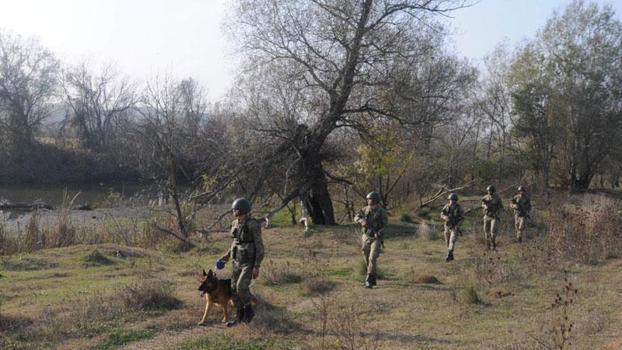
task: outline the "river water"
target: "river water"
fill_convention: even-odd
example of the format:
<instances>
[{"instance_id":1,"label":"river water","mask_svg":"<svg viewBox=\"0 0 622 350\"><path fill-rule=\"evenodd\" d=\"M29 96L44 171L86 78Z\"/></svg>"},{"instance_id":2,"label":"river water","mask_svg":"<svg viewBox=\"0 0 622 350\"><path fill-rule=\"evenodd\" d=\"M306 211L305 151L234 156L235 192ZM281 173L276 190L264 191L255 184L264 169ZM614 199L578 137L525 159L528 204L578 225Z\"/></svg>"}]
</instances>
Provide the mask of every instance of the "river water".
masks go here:
<instances>
[{"instance_id":1,"label":"river water","mask_svg":"<svg viewBox=\"0 0 622 350\"><path fill-rule=\"evenodd\" d=\"M70 216L74 224L88 225L94 222L108 218L144 218L148 216L148 205L158 200L158 193L152 185L133 185L117 184L113 185L99 184L93 185L41 186L28 186L24 185L0 186L0 201L6 201L12 203L32 203L36 201L42 201L52 206L53 210L42 209L37 212L40 224L46 226L55 224L58 220L59 211L63 206L75 208L80 205L87 205L94 209L89 211L79 210L70 210ZM5 210L0 212L0 224L8 231L17 231L29 222L32 215L31 211Z\"/></svg>"}]
</instances>

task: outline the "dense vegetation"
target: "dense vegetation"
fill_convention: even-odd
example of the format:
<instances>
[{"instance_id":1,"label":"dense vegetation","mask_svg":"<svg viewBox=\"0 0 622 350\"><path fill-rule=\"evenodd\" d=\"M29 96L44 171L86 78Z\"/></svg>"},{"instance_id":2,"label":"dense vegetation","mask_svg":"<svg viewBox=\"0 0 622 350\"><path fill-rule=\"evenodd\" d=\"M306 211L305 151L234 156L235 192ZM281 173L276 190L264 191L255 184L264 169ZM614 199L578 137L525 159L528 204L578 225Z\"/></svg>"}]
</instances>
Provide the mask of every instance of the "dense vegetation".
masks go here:
<instances>
[{"instance_id":1,"label":"dense vegetation","mask_svg":"<svg viewBox=\"0 0 622 350\"><path fill-rule=\"evenodd\" d=\"M179 81L163 75L141 84L108 65L96 69L85 63L74 66L65 65L35 40L0 31L0 180L4 183L55 183L133 180L160 184L163 190L175 193L178 182L190 183L202 196L192 197L205 203L222 197L215 194L244 195L256 202L286 203L300 198L314 223L335 223L335 198L346 207L370 189L377 189L390 208L411 197L423 198L443 186L449 188L465 184L524 183L543 189L551 187L585 190L595 185L617 187L622 169L620 143L615 141L622 136L622 26L611 9L575 0L560 13L555 13L533 39L512 49L502 44L488 56L482 70L447 49L447 35L439 16L471 4L461 1L269 1L262 5L242 0L236 2L230 34L237 44L243 61L236 83L227 98L216 104L207 103L205 90L192 77Z\"/></svg>"}]
</instances>

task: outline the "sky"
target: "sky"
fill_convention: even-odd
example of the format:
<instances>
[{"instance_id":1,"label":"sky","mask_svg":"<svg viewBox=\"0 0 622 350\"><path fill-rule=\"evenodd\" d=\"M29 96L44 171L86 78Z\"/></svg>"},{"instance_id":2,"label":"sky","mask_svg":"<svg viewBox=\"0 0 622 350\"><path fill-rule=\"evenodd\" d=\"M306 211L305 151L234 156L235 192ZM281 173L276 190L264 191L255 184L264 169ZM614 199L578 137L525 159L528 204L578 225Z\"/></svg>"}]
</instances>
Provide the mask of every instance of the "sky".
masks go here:
<instances>
[{"instance_id":1,"label":"sky","mask_svg":"<svg viewBox=\"0 0 622 350\"><path fill-rule=\"evenodd\" d=\"M228 0L0 0L0 28L24 36L36 36L44 46L50 49L65 63L73 64L85 61L95 64L115 63L121 72L139 80L151 79L158 74L168 74L178 78L193 77L207 88L209 100L216 101L222 98L231 85L236 71L234 49L222 31L225 16L230 4ZM450 40L458 55L469 59L477 64L502 41L506 40L511 47L525 39L532 38L556 9L560 10L572 0L480 0L472 6L456 11L446 20L452 31ZM622 0L595 0L596 4L612 4L618 19L622 20Z\"/></svg>"}]
</instances>

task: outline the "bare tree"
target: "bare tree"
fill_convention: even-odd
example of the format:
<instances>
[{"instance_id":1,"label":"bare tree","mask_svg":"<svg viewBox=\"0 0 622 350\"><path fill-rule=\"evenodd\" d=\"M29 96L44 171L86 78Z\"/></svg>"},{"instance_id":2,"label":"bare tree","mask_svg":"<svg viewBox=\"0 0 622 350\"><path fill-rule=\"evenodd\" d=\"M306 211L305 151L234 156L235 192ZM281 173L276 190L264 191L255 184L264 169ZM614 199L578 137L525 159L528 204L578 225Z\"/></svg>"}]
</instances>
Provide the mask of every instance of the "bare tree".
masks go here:
<instances>
[{"instance_id":1,"label":"bare tree","mask_svg":"<svg viewBox=\"0 0 622 350\"><path fill-rule=\"evenodd\" d=\"M273 0L258 2L247 0L238 0L234 20L235 33L248 58L245 82L249 85L247 104L250 113L260 117L280 115L278 121L273 121L264 131L281 140L281 146L277 148L281 159L293 159L296 183L292 190L284 199L284 204L298 196L302 198L313 221L318 224L334 224L335 220L324 163L328 152L324 146L334 130L343 127L357 127L366 118L371 116L398 119L407 124L408 117L395 114L379 92L389 86L397 62L418 57L426 47L419 39L423 33L439 29L427 17L436 14L443 14L463 6L465 1L438 0L426 1L393 1Z\"/></svg>"},{"instance_id":2,"label":"bare tree","mask_svg":"<svg viewBox=\"0 0 622 350\"><path fill-rule=\"evenodd\" d=\"M36 39L32 38L25 39L20 36L0 31L0 123L5 134L3 138L12 155L20 154L28 150L34 139L35 131L49 114L51 110L52 99L56 91L59 68L59 63L55 56L47 49L41 46Z\"/></svg>"},{"instance_id":3,"label":"bare tree","mask_svg":"<svg viewBox=\"0 0 622 350\"><path fill-rule=\"evenodd\" d=\"M135 87L128 78L122 77L111 64L104 65L97 73L92 72L87 63L83 63L66 71L63 77L63 88L66 102L71 109L68 122L76 128L79 136L85 144L86 148L97 151L105 151L110 145L111 140L117 135L119 125L129 114L136 102Z\"/></svg>"}]
</instances>

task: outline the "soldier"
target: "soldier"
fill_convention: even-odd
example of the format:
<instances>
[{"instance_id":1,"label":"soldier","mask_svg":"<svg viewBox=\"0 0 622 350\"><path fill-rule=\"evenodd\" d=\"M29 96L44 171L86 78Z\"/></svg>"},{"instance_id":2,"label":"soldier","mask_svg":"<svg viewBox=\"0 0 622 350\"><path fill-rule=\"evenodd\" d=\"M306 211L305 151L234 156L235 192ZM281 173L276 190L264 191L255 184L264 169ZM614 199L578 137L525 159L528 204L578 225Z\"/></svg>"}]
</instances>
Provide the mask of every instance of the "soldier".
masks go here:
<instances>
[{"instance_id":1,"label":"soldier","mask_svg":"<svg viewBox=\"0 0 622 350\"><path fill-rule=\"evenodd\" d=\"M464 209L457 203L458 199L458 195L455 193L451 193L448 197L449 203L444 206L441 212L441 218L445 221L444 228L444 234L448 252L446 259L447 262L454 260L453 251L457 236L460 232L460 226L464 219Z\"/></svg>"},{"instance_id":2,"label":"soldier","mask_svg":"<svg viewBox=\"0 0 622 350\"><path fill-rule=\"evenodd\" d=\"M482 199L481 204L484 214L483 218L484 224L484 235L488 249L496 250L496 242L497 224L499 219L498 212L504 208L501 200L496 191L495 186L490 185L486 188L487 194Z\"/></svg>"},{"instance_id":3,"label":"soldier","mask_svg":"<svg viewBox=\"0 0 622 350\"><path fill-rule=\"evenodd\" d=\"M377 259L380 253L381 247L383 244L383 237L382 228L387 224L388 220L386 210L380 206L381 199L379 193L375 192L370 192L366 197L368 205L360 210L355 217L355 221L361 225L362 229L362 252L365 258L367 269L366 278L364 284L364 288L371 288L376 285L376 279Z\"/></svg>"},{"instance_id":4,"label":"soldier","mask_svg":"<svg viewBox=\"0 0 622 350\"><path fill-rule=\"evenodd\" d=\"M260 265L264 256L264 247L261 234L261 226L260 221L250 217L251 205L247 199L243 198L238 198L233 202L232 207L233 213L236 218L232 223L231 228L231 233L233 240L231 247L221 258L224 262L233 257L231 285L233 294L233 299L236 309L236 319L231 321L227 325L232 326L240 322L247 323L251 321L255 314L251 304L252 296L250 292L251 279L255 279L259 276Z\"/></svg>"},{"instance_id":5,"label":"soldier","mask_svg":"<svg viewBox=\"0 0 622 350\"><path fill-rule=\"evenodd\" d=\"M521 243L522 241L525 229L525 219L529 217L529 213L531 209L531 205L529 196L527 195L526 190L523 186L519 186L517 190L518 191L512 199L510 203L510 208L514 209L515 217L515 222L516 234L518 243Z\"/></svg>"}]
</instances>

